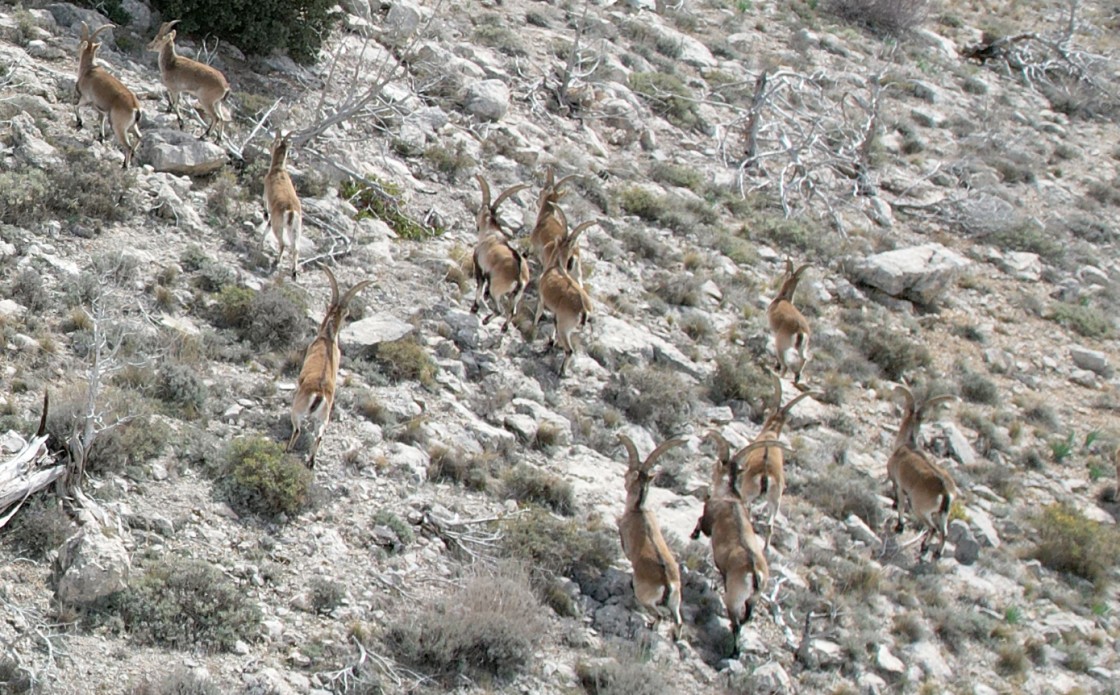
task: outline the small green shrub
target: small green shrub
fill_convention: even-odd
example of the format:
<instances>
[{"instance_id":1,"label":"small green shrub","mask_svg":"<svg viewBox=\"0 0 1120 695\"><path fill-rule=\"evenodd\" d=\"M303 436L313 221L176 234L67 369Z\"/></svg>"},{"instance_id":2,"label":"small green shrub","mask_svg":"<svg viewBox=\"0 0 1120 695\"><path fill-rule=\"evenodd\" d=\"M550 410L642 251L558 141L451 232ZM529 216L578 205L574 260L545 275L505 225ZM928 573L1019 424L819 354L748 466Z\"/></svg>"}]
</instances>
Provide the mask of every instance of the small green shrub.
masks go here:
<instances>
[{"instance_id":1,"label":"small green shrub","mask_svg":"<svg viewBox=\"0 0 1120 695\"><path fill-rule=\"evenodd\" d=\"M967 371L962 374L960 382L961 395L970 402L988 405L998 405L1000 401L1000 393L996 384L982 375L974 372Z\"/></svg>"},{"instance_id":2,"label":"small green shrub","mask_svg":"<svg viewBox=\"0 0 1120 695\"><path fill-rule=\"evenodd\" d=\"M102 390L102 403L98 412L103 427L87 454L86 469L88 473L120 473L131 467L138 466L160 455L171 437L170 428L163 422L152 417L145 402L110 387ZM86 394L84 388L62 390L51 398L51 406L47 421L47 430L53 442L64 443L69 441L80 415L84 413Z\"/></svg>"},{"instance_id":3,"label":"small green shrub","mask_svg":"<svg viewBox=\"0 0 1120 695\"><path fill-rule=\"evenodd\" d=\"M399 185L370 176L365 180L351 180L343 182L338 194L358 209L357 219L373 218L383 220L403 240L418 241L442 235L445 230L437 226L428 226L410 217L404 210L403 192Z\"/></svg>"},{"instance_id":4,"label":"small green shrub","mask_svg":"<svg viewBox=\"0 0 1120 695\"><path fill-rule=\"evenodd\" d=\"M74 147L62 150L62 161L51 165L45 171L33 168L21 169L0 173L0 222L23 227L50 219L112 221L122 221L132 212L124 199L128 191L135 190L135 173L117 167L105 166L106 162L99 161L91 149Z\"/></svg>"},{"instance_id":5,"label":"small green shrub","mask_svg":"<svg viewBox=\"0 0 1120 695\"><path fill-rule=\"evenodd\" d=\"M1109 337L1113 331L1112 325L1107 315L1099 309L1086 304L1072 304L1060 302L1053 305L1051 319L1061 325L1071 329L1080 335L1092 338L1102 338Z\"/></svg>"},{"instance_id":6,"label":"small green shrub","mask_svg":"<svg viewBox=\"0 0 1120 695\"><path fill-rule=\"evenodd\" d=\"M469 489L483 491L489 488L493 478L497 473L497 455L487 454L467 456L461 451L450 449L442 445L434 445L428 449L429 457L428 479L434 481L446 481L460 484Z\"/></svg>"},{"instance_id":7,"label":"small green shrub","mask_svg":"<svg viewBox=\"0 0 1120 695\"><path fill-rule=\"evenodd\" d=\"M656 426L664 435L673 435L679 432L688 420L695 405L695 394L693 386L677 373L666 367L659 366L641 367L628 365L613 375L602 393L604 401L622 411L636 423L647 426Z\"/></svg>"},{"instance_id":8,"label":"small green shrub","mask_svg":"<svg viewBox=\"0 0 1120 695\"><path fill-rule=\"evenodd\" d=\"M835 519L842 521L853 514L859 517L872 529L878 529L884 520L883 511L876 494L877 484L868 476L848 467L842 466L831 467L826 475L812 484L806 486L802 493L810 502Z\"/></svg>"},{"instance_id":9,"label":"small green shrub","mask_svg":"<svg viewBox=\"0 0 1120 695\"><path fill-rule=\"evenodd\" d=\"M1005 676L1015 676L1025 673L1030 664L1026 651L1022 645L1013 641L1007 641L1000 645L997 651L997 660L996 667L998 672Z\"/></svg>"},{"instance_id":10,"label":"small green shrub","mask_svg":"<svg viewBox=\"0 0 1120 695\"><path fill-rule=\"evenodd\" d=\"M450 592L390 627L387 640L401 660L450 683L461 677L495 679L505 682L527 669L533 660L533 654L545 631L540 604L529 587L526 575L520 571L502 567L494 576L479 576L469 579L464 586Z\"/></svg>"},{"instance_id":11,"label":"small green shrub","mask_svg":"<svg viewBox=\"0 0 1120 695\"><path fill-rule=\"evenodd\" d=\"M932 363L932 357L927 347L923 344L912 340L897 331L872 329L857 332L855 336L856 344L870 362L878 366L884 377L892 381L900 381L902 377L922 368L927 367Z\"/></svg>"},{"instance_id":12,"label":"small green shrub","mask_svg":"<svg viewBox=\"0 0 1120 695\"><path fill-rule=\"evenodd\" d=\"M427 387L432 387L435 383L435 377L437 366L428 353L427 349L414 339L406 338L401 340L379 344L376 348L376 356L379 363L394 381L414 380Z\"/></svg>"},{"instance_id":13,"label":"small green shrub","mask_svg":"<svg viewBox=\"0 0 1120 695\"><path fill-rule=\"evenodd\" d=\"M757 413L760 418L766 405L773 397L774 389L771 377L756 363L751 355L744 350L734 354L721 353L717 358L716 369L712 373L708 387L708 396L717 404L724 404L733 401L744 401L750 405L753 413Z\"/></svg>"},{"instance_id":14,"label":"small green shrub","mask_svg":"<svg viewBox=\"0 0 1120 695\"><path fill-rule=\"evenodd\" d=\"M415 535L409 523L397 515L385 509L380 509L374 517L373 522L374 526L384 526L390 529L396 537L399 543L393 550L398 552L412 543L415 539Z\"/></svg>"},{"instance_id":15,"label":"small green shrub","mask_svg":"<svg viewBox=\"0 0 1120 695\"><path fill-rule=\"evenodd\" d=\"M849 21L866 27L876 32L893 36L903 35L915 29L924 22L930 11L931 0L827 0L825 9Z\"/></svg>"},{"instance_id":16,"label":"small green shrub","mask_svg":"<svg viewBox=\"0 0 1120 695\"><path fill-rule=\"evenodd\" d=\"M32 691L32 672L10 656L5 655L0 658L0 685L4 688L3 692L13 695L21 695Z\"/></svg>"},{"instance_id":17,"label":"small green shrub","mask_svg":"<svg viewBox=\"0 0 1120 695\"><path fill-rule=\"evenodd\" d=\"M227 285L222 288L216 299L216 305L214 322L218 327L239 329L251 323L252 317L251 308L256 292L250 288L233 285Z\"/></svg>"},{"instance_id":18,"label":"small green shrub","mask_svg":"<svg viewBox=\"0 0 1120 695\"><path fill-rule=\"evenodd\" d=\"M479 44L493 48L507 55L514 56L527 56L527 49L522 38L522 33L510 27L507 23L507 18L497 13L484 13L479 18L474 31L474 38Z\"/></svg>"},{"instance_id":19,"label":"small green shrub","mask_svg":"<svg viewBox=\"0 0 1120 695\"><path fill-rule=\"evenodd\" d=\"M527 464L519 464L505 472L502 478L503 488L506 497L524 503L532 503L545 506L560 514L571 516L575 510L575 500L571 484L561 477L538 469Z\"/></svg>"},{"instance_id":20,"label":"small green shrub","mask_svg":"<svg viewBox=\"0 0 1120 695\"><path fill-rule=\"evenodd\" d=\"M282 445L264 437L254 436L235 439L231 444L227 456L227 463L232 482L230 493L231 501L256 513L267 515L287 514L293 515L299 512L306 504L313 473L293 456L286 454Z\"/></svg>"},{"instance_id":21,"label":"small green shrub","mask_svg":"<svg viewBox=\"0 0 1120 695\"><path fill-rule=\"evenodd\" d=\"M5 544L19 548L22 553L33 559L39 560L46 559L52 551L57 550L76 528L57 499L46 494L37 494L29 499L5 527L0 530L0 536ZM0 678L0 684L5 679Z\"/></svg>"},{"instance_id":22,"label":"small green shrub","mask_svg":"<svg viewBox=\"0 0 1120 695\"><path fill-rule=\"evenodd\" d=\"M329 37L337 18L332 12L335 3L330 0L154 0L153 7L164 17L174 17L182 20L178 28L182 35L202 36L211 35L228 41L247 53L266 56L276 50L286 51L296 62L313 63L318 59L320 48Z\"/></svg>"},{"instance_id":23,"label":"small green shrub","mask_svg":"<svg viewBox=\"0 0 1120 695\"><path fill-rule=\"evenodd\" d=\"M158 397L173 408L177 413L190 420L197 419L203 414L208 394L208 388L194 367L178 363L168 363L159 371Z\"/></svg>"},{"instance_id":24,"label":"small green shrub","mask_svg":"<svg viewBox=\"0 0 1120 695\"><path fill-rule=\"evenodd\" d=\"M1037 535L1033 556L1049 568L1056 571L1070 573L1092 582L1100 589L1105 585L1120 553L1120 533L1115 528L1087 518L1077 509L1067 504L1055 503L1046 507L1035 520Z\"/></svg>"},{"instance_id":25,"label":"small green shrub","mask_svg":"<svg viewBox=\"0 0 1120 695\"><path fill-rule=\"evenodd\" d=\"M664 117L676 126L683 128L691 128L700 124L700 118L695 97L690 89L676 75L660 72L632 72L629 77L630 88L636 93L647 100L654 112Z\"/></svg>"},{"instance_id":26,"label":"small green shrub","mask_svg":"<svg viewBox=\"0 0 1120 695\"><path fill-rule=\"evenodd\" d=\"M237 640L250 640L256 635L261 618L260 609L250 601L244 589L235 585L221 570L203 561L171 557L157 562L145 568L138 578L134 577L129 588L112 598L111 605L122 620L126 630L136 640L144 644L161 645L183 650L230 651Z\"/></svg>"},{"instance_id":27,"label":"small green shrub","mask_svg":"<svg viewBox=\"0 0 1120 695\"><path fill-rule=\"evenodd\" d=\"M40 313L50 305L51 299L50 294L46 288L41 275L29 266L22 269L12 282L10 296L28 309L31 313Z\"/></svg>"},{"instance_id":28,"label":"small green shrub","mask_svg":"<svg viewBox=\"0 0 1120 695\"><path fill-rule=\"evenodd\" d=\"M307 305L303 298L294 288L287 284L273 284L254 295L250 304L248 321L240 327L241 338L256 345L281 348L300 343L307 333Z\"/></svg>"},{"instance_id":29,"label":"small green shrub","mask_svg":"<svg viewBox=\"0 0 1120 695\"><path fill-rule=\"evenodd\" d=\"M320 577L316 577L311 581L309 589L311 607L315 613L329 613L342 604L346 594L344 586L338 582Z\"/></svg>"},{"instance_id":30,"label":"small green shrub","mask_svg":"<svg viewBox=\"0 0 1120 695\"><path fill-rule=\"evenodd\" d=\"M617 537L608 530L574 519L558 519L542 508L532 508L529 512L503 523L502 552L505 556L523 562L533 570L534 576L560 575L574 577L582 573L596 576L611 566L618 554Z\"/></svg>"},{"instance_id":31,"label":"small green shrub","mask_svg":"<svg viewBox=\"0 0 1120 695\"><path fill-rule=\"evenodd\" d=\"M677 187L686 188L698 194L703 192L706 186L706 178L703 172L685 165L675 164L667 162L654 162L650 167L649 175L655 181Z\"/></svg>"}]
</instances>

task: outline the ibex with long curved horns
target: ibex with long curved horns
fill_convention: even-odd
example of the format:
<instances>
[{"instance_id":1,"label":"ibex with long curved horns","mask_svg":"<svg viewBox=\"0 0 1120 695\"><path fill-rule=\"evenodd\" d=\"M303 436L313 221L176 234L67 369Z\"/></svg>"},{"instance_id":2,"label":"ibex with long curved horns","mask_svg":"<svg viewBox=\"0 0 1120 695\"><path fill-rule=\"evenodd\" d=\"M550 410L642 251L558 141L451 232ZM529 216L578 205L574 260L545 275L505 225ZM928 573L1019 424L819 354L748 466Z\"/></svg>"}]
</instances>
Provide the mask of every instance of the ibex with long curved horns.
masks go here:
<instances>
[{"instance_id":1,"label":"ibex with long curved horns","mask_svg":"<svg viewBox=\"0 0 1120 695\"><path fill-rule=\"evenodd\" d=\"M490 187L482 176L476 174L482 194L482 201L477 216L477 227L479 238L473 253L474 271L476 282L476 295L470 311L477 314L481 301L488 305L490 298L494 300L494 307L489 315L483 319L484 326L501 311L501 299L512 293L502 330L504 334L517 312L525 290L530 280L528 264L518 251L509 244L510 235L506 232L498 215L499 206L510 196L527 187L527 184L518 184L505 190L492 203Z\"/></svg>"},{"instance_id":2,"label":"ibex with long curved horns","mask_svg":"<svg viewBox=\"0 0 1120 695\"><path fill-rule=\"evenodd\" d=\"M297 389L291 409L292 434L287 447L289 451L296 445L307 419L316 422L314 438L307 460L309 468L313 468L315 457L330 417L336 390L336 383L341 354L338 342L339 334L348 315L348 304L359 292L372 283L368 280L362 281L352 287L340 297L337 282L332 272L325 265L323 269L330 283L331 299L316 336L306 350L304 361L298 379Z\"/></svg>"},{"instance_id":3,"label":"ibex with long curved horns","mask_svg":"<svg viewBox=\"0 0 1120 695\"><path fill-rule=\"evenodd\" d=\"M547 249L550 243L563 238L567 233L567 223L559 206L559 200L565 195L564 184L580 176L575 174L562 177L559 181L554 180L554 167L548 166L545 183L538 197L538 215L533 229L530 234L530 242L544 269L548 267ZM581 287L583 283L582 268L578 246L572 248L571 256L564 260L565 270L570 273L574 270L576 281Z\"/></svg>"},{"instance_id":4,"label":"ibex with long curved horns","mask_svg":"<svg viewBox=\"0 0 1120 695\"><path fill-rule=\"evenodd\" d=\"M904 509L909 508L921 521L925 528L919 556L923 556L928 548L931 536L936 532L940 537L940 543L934 553L934 558L940 558L946 541L948 519L953 499L958 489L950 474L919 448L918 435L923 419L933 406L956 399L951 395L940 395L926 399L920 406L916 404L912 393L906 386L897 386L893 394L903 397L903 419L894 443L894 450L887 464L887 473L893 489L893 506L899 512L895 531L901 533L904 528Z\"/></svg>"},{"instance_id":5,"label":"ibex with long curved horns","mask_svg":"<svg viewBox=\"0 0 1120 695\"><path fill-rule=\"evenodd\" d=\"M674 624L673 637L679 639L682 622L680 611L681 595L681 581L679 567L662 535L656 517L645 505L652 476L651 472L658 459L669 450L684 443L684 439L671 439L661 443L642 461L632 440L624 434L618 434L619 441L626 449L629 461L625 479L626 491L625 511L618 524L622 547L633 568L632 583L637 603L660 621L663 610L668 613Z\"/></svg>"},{"instance_id":6,"label":"ibex with long curved horns","mask_svg":"<svg viewBox=\"0 0 1120 695\"><path fill-rule=\"evenodd\" d=\"M549 344L549 350L555 344L559 344L564 354L558 373L561 378L565 375L566 367L574 351L573 337L576 330L584 328L591 317L592 306L590 297L579 282L567 272L566 267L577 246L579 236L588 227L598 224L598 221L585 221L569 231L562 211L556 208L565 230L562 235L549 242L544 251L545 267L538 283L539 296L533 324L534 331L545 309L553 313L555 320L555 332Z\"/></svg>"}]
</instances>

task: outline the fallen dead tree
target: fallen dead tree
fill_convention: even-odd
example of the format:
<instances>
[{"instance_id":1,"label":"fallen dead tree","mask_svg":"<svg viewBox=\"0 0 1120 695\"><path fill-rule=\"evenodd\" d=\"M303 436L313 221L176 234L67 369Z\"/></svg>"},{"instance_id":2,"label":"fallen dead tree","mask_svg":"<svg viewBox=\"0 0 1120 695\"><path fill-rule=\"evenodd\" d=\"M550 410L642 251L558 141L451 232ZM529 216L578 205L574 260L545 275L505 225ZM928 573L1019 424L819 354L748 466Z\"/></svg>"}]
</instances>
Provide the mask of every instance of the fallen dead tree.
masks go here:
<instances>
[{"instance_id":1,"label":"fallen dead tree","mask_svg":"<svg viewBox=\"0 0 1120 695\"><path fill-rule=\"evenodd\" d=\"M38 432L10 459L0 462L0 528L4 527L18 511L24 502L33 494L51 485L63 477L66 472L66 464L57 460L47 445L46 423L49 404L49 394L44 394L43 408Z\"/></svg>"}]
</instances>

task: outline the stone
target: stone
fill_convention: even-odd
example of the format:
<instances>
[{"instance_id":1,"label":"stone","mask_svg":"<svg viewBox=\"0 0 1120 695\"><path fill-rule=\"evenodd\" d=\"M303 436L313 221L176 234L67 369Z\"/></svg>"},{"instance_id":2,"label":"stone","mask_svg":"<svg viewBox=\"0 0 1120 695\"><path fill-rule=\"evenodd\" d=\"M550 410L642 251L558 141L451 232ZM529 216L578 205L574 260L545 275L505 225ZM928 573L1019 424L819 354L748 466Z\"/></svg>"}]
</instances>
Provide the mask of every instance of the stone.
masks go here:
<instances>
[{"instance_id":1,"label":"stone","mask_svg":"<svg viewBox=\"0 0 1120 695\"><path fill-rule=\"evenodd\" d=\"M95 10L79 8L70 3L53 3L44 8L49 12L60 27L68 29L74 33L74 38L79 39L82 23L85 22L91 32L104 25L111 24L109 19ZM110 28L101 33L97 38L102 44L102 51L111 50L115 45L114 29Z\"/></svg>"},{"instance_id":2,"label":"stone","mask_svg":"<svg viewBox=\"0 0 1120 695\"><path fill-rule=\"evenodd\" d=\"M927 677L941 681L948 681L953 677L953 671L944 658L938 645L927 640L923 640L910 645L908 651L911 663L916 664Z\"/></svg>"},{"instance_id":3,"label":"stone","mask_svg":"<svg viewBox=\"0 0 1120 695\"><path fill-rule=\"evenodd\" d=\"M76 606L88 604L127 588L130 571L130 558L121 539L104 534L96 523L87 523L60 548L54 567L55 593L58 600L65 605Z\"/></svg>"},{"instance_id":4,"label":"stone","mask_svg":"<svg viewBox=\"0 0 1120 695\"><path fill-rule=\"evenodd\" d=\"M844 521L845 527L850 535L856 540L862 542L870 547L878 547L881 543L880 539L870 527L859 517L854 514L850 514Z\"/></svg>"},{"instance_id":5,"label":"stone","mask_svg":"<svg viewBox=\"0 0 1120 695\"><path fill-rule=\"evenodd\" d=\"M566 418L550 410L539 403L532 400L521 398L515 398L511 403L518 414L530 416L537 424L537 432L543 426L547 426L551 444L565 446L571 443L571 422Z\"/></svg>"},{"instance_id":6,"label":"stone","mask_svg":"<svg viewBox=\"0 0 1120 695\"><path fill-rule=\"evenodd\" d=\"M967 259L938 243L930 243L924 245L894 250L874 255L854 263L850 270L857 281L880 290L890 296L911 299L923 304L930 304L937 300L955 281L961 270L970 263Z\"/></svg>"},{"instance_id":7,"label":"stone","mask_svg":"<svg viewBox=\"0 0 1120 695\"><path fill-rule=\"evenodd\" d=\"M1107 356L1104 352L1090 349L1080 345L1074 344L1069 347L1069 351L1074 364L1079 368L1091 371L1105 378L1109 378L1113 372Z\"/></svg>"},{"instance_id":8,"label":"stone","mask_svg":"<svg viewBox=\"0 0 1120 695\"><path fill-rule=\"evenodd\" d=\"M140 160L151 165L156 171L195 177L208 175L215 172L227 163L228 158L224 149L212 142L200 140L196 135L187 132L167 129L145 132L136 152Z\"/></svg>"},{"instance_id":9,"label":"stone","mask_svg":"<svg viewBox=\"0 0 1120 695\"><path fill-rule=\"evenodd\" d=\"M464 110L469 114L484 120L495 121L501 120L506 114L509 108L510 98L509 88L503 81L496 79L488 79L473 83L467 87L463 101Z\"/></svg>"},{"instance_id":10,"label":"stone","mask_svg":"<svg viewBox=\"0 0 1120 695\"><path fill-rule=\"evenodd\" d=\"M340 334L340 339L343 344L359 346L367 348L386 342L392 342L403 338L415 329L412 325L386 313L378 313L348 324L344 326Z\"/></svg>"},{"instance_id":11,"label":"stone","mask_svg":"<svg viewBox=\"0 0 1120 695\"><path fill-rule=\"evenodd\" d=\"M887 645L880 645L876 653L876 666L882 671L894 675L900 675L905 673L906 667L903 661L892 654Z\"/></svg>"},{"instance_id":12,"label":"stone","mask_svg":"<svg viewBox=\"0 0 1120 695\"><path fill-rule=\"evenodd\" d=\"M128 14L129 18L128 27L139 34L144 35L152 28L152 13L147 4L139 0L121 0L120 7Z\"/></svg>"},{"instance_id":13,"label":"stone","mask_svg":"<svg viewBox=\"0 0 1120 695\"><path fill-rule=\"evenodd\" d=\"M972 528L976 530L976 538L982 547L997 548L1001 546L1001 540L995 528L993 523L987 513L979 509L969 508L968 511Z\"/></svg>"},{"instance_id":14,"label":"stone","mask_svg":"<svg viewBox=\"0 0 1120 695\"><path fill-rule=\"evenodd\" d=\"M955 542L954 551L954 559L962 565L972 565L978 560L979 556L980 546L971 533L969 533Z\"/></svg>"},{"instance_id":15,"label":"stone","mask_svg":"<svg viewBox=\"0 0 1120 695\"><path fill-rule=\"evenodd\" d=\"M399 45L409 40L416 32L423 18L419 7L411 2L399 0L394 0L384 22L381 38L383 42L392 45Z\"/></svg>"},{"instance_id":16,"label":"stone","mask_svg":"<svg viewBox=\"0 0 1120 695\"><path fill-rule=\"evenodd\" d=\"M1027 252L1009 251L1000 253L997 259L997 265L1004 272L1019 280L1032 282L1040 280L1042 269L1042 264L1038 254Z\"/></svg>"},{"instance_id":17,"label":"stone","mask_svg":"<svg viewBox=\"0 0 1120 695\"><path fill-rule=\"evenodd\" d=\"M977 457L975 452L965 436L955 424L949 423L941 423L941 429L945 436L948 443L949 453L964 466L971 466L976 463Z\"/></svg>"},{"instance_id":18,"label":"stone","mask_svg":"<svg viewBox=\"0 0 1120 695\"><path fill-rule=\"evenodd\" d=\"M616 366L627 363L633 363L645 361L659 361L676 370L698 379L704 379L709 371L707 367L694 362L668 341L656 336L639 324L631 324L609 314L595 317L594 341L600 351L606 355L609 364Z\"/></svg>"},{"instance_id":19,"label":"stone","mask_svg":"<svg viewBox=\"0 0 1120 695\"><path fill-rule=\"evenodd\" d=\"M745 691L758 695L782 695L795 692L791 678L778 662L770 662L760 666L753 671L748 679Z\"/></svg>"}]
</instances>

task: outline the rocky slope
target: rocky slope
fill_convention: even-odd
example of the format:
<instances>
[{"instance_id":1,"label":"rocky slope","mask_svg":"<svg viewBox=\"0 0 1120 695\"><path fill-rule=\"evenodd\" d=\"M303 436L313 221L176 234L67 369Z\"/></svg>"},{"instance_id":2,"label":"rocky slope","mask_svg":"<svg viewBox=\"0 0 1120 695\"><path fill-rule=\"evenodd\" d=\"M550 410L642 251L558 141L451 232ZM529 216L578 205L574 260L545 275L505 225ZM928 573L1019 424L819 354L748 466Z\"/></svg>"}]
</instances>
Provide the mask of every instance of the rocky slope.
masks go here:
<instances>
[{"instance_id":1,"label":"rocky slope","mask_svg":"<svg viewBox=\"0 0 1120 695\"><path fill-rule=\"evenodd\" d=\"M993 1L939 9L900 40L880 35L835 10L855 3L649 2L351 2L319 65L305 69L283 58L249 59L227 45L208 54L234 85L235 120L222 147L181 136L167 110L153 54L142 51L157 22L141 2L123 2L133 21L105 40L99 59L139 95L145 114L139 169L121 174L119 148L71 125L79 23L107 20L67 4L0 5L0 234L3 430L30 434L46 387L55 394L54 430L66 432L86 384L95 324L115 346L103 391L106 434L84 489L107 513L105 575L131 567L127 599L76 607L55 602L60 545L78 526L41 492L0 535L1 676L10 690L48 693L578 692L1114 692L1118 664L1114 468L1117 428L1116 311L1120 287L1115 90L1116 6L1078 3L1068 72L1049 50L1068 25L1069 3ZM808 383L819 395L798 405L785 436L796 452L773 542L768 600L741 636L742 658L726 660L728 633L706 542L690 542L714 452L699 440L712 427L739 445L755 435L772 395L766 309L787 257L814 264L795 297L814 329ZM533 288L508 336L468 313L474 290L469 267L480 173L496 188L531 183L503 209L508 222L532 226L546 167L580 176L563 202L569 221L603 220L585 235L583 265L596 316L562 381L543 326L532 339ZM374 279L343 337L341 388L306 501L277 515L254 512L227 460L231 441L258 435L284 444L298 363L330 294L316 262L330 262L343 285ZM944 558L920 561L890 533L885 465L900 416L889 395L900 380L962 398L923 434L962 488ZM624 497L622 431L645 453L667 436L689 436L689 445L666 457L649 498L685 572L685 639L675 644L648 628L635 606L614 530ZM381 80L376 99L297 149L290 166L306 207L304 269L295 284L272 273L273 250L261 246L260 188L272 129L309 132ZM960 49L1024 31L1040 32L986 64L963 60ZM1059 570L1071 546L1090 554ZM177 595L202 597L161 615Z\"/></svg>"}]
</instances>

